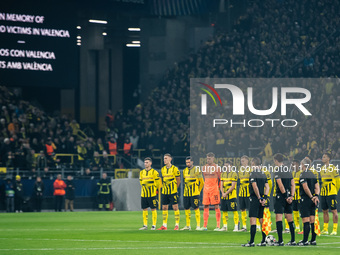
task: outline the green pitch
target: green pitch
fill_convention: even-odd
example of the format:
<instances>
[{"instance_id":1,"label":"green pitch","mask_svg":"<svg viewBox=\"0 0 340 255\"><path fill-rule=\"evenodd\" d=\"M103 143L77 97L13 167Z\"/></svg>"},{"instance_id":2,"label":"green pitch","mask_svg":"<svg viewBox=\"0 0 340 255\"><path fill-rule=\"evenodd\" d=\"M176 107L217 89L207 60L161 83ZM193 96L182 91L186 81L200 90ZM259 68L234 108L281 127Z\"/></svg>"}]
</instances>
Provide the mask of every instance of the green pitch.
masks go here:
<instances>
[{"instance_id":1,"label":"green pitch","mask_svg":"<svg viewBox=\"0 0 340 255\"><path fill-rule=\"evenodd\" d=\"M214 212L211 210L207 232L189 231L173 231L174 221L173 211L169 211L168 227L172 230L162 231L139 231L138 228L142 226L142 212L90 212L34 213L8 214L4 213L0 215L0 255L13 254L19 255L24 254L83 254L156 254L233 254L282 254L338 254L340 250L340 236L322 236L317 238L318 246L300 247L263 247L245 248L240 245L249 241L249 233L236 233L232 232L233 227L232 216L229 220L229 232L216 232L212 231L216 224ZM161 212L159 210L157 227L161 227L162 219ZM185 226L185 216L182 210L180 227ZM255 239L256 244L260 241L262 235L258 232ZM284 234L284 241L288 242L291 234ZM192 215L192 227L196 226L194 215ZM302 235L296 235L296 241L302 240ZM151 224L151 212L149 212L149 221ZM278 234L273 234L276 238Z\"/></svg>"}]
</instances>

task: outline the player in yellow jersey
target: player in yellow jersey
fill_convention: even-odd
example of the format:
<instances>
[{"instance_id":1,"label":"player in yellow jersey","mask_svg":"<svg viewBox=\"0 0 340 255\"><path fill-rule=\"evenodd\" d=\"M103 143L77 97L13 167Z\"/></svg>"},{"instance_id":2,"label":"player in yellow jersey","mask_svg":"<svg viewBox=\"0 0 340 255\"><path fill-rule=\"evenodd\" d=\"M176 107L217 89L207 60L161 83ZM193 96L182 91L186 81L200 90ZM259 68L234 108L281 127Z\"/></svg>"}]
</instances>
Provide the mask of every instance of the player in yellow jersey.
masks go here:
<instances>
[{"instance_id":1,"label":"player in yellow jersey","mask_svg":"<svg viewBox=\"0 0 340 255\"><path fill-rule=\"evenodd\" d=\"M186 218L186 226L180 230L191 230L190 221L191 213L190 208L193 208L195 212L196 224L196 230L200 230L200 218L199 201L199 197L203 187L204 181L201 173L199 168L193 165L193 161L191 157L186 157L186 167L183 171L184 189L183 199Z\"/></svg>"},{"instance_id":2,"label":"player in yellow jersey","mask_svg":"<svg viewBox=\"0 0 340 255\"><path fill-rule=\"evenodd\" d=\"M240 181L239 194L239 206L241 211L242 227L243 228L238 231L245 232L247 231L246 222L247 224L247 214L246 210L249 210L249 177L250 173L249 160L248 156L245 155L241 157L241 166L239 170L238 177Z\"/></svg>"},{"instance_id":3,"label":"player in yellow jersey","mask_svg":"<svg viewBox=\"0 0 340 255\"><path fill-rule=\"evenodd\" d=\"M141 206L143 210L143 227L138 230L147 230L148 214L148 208L150 208L152 212L152 225L151 230L156 230L157 214L156 210L157 206L157 199L156 192L160 187L161 184L158 172L152 168L152 159L148 157L144 161L145 170L144 168L140 173L139 178L141 186Z\"/></svg>"},{"instance_id":4,"label":"player in yellow jersey","mask_svg":"<svg viewBox=\"0 0 340 255\"><path fill-rule=\"evenodd\" d=\"M180 173L177 167L171 164L172 158L170 154L164 154L164 162L165 166L161 168L162 190L162 194L161 198L163 214L163 225L157 230L167 230L168 208L171 203L174 211L175 219L175 226L174 230L179 230L180 213L178 206L178 195L177 191L180 184Z\"/></svg>"},{"instance_id":5,"label":"player in yellow jersey","mask_svg":"<svg viewBox=\"0 0 340 255\"><path fill-rule=\"evenodd\" d=\"M334 165L330 164L331 155L329 153L325 153L322 158L323 165L320 172L322 184L321 187L321 209L322 207L324 218L323 216L324 222L323 229L321 234L328 234L329 213L328 211L330 208L333 215L333 230L330 235L337 235L338 218L337 207L337 194L339 189L340 183L339 173Z\"/></svg>"},{"instance_id":6,"label":"player in yellow jersey","mask_svg":"<svg viewBox=\"0 0 340 255\"><path fill-rule=\"evenodd\" d=\"M221 207L222 213L223 227L219 231L227 231L228 211L233 211L234 217L234 232L239 230L238 226L239 222L239 215L237 209L237 179L238 179L236 171L233 171L231 162L227 161L224 165L222 174L221 175L221 188L220 186L221 194Z\"/></svg>"},{"instance_id":7,"label":"player in yellow jersey","mask_svg":"<svg viewBox=\"0 0 340 255\"><path fill-rule=\"evenodd\" d=\"M300 167L300 163L299 161L294 159L291 165L293 178L294 178L295 186L295 192L292 205L293 205L293 214L295 227L295 231L298 232L300 231L300 217L299 210L300 194L300 190L299 192L300 186L300 178L301 172Z\"/></svg>"}]
</instances>

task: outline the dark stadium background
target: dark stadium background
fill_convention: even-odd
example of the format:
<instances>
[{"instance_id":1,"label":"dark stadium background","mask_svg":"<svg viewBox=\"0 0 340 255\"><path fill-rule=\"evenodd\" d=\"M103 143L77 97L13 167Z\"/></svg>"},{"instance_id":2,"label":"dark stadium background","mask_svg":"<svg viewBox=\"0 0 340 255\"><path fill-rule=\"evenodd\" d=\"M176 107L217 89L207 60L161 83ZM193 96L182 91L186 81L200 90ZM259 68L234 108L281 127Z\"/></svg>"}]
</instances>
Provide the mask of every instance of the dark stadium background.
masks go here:
<instances>
[{"instance_id":1,"label":"dark stadium background","mask_svg":"<svg viewBox=\"0 0 340 255\"><path fill-rule=\"evenodd\" d=\"M185 159L190 153L189 120L189 92L190 78L338 78L340 71L339 1L321 0L278 0L274 1L226 0L217 1L201 0L109 0L91 1L4 1L1 5L0 12L42 15L49 17L51 23L45 26L66 28L70 30L72 38L65 43L49 38L32 38L28 36L19 36L36 47L45 47L55 51L58 57L54 64L57 69L53 74L0 69L0 120L0 145L1 179L13 178L18 174L22 176L25 189L25 195L29 200L36 175L41 175L49 187L45 191L46 201L43 209L52 209L52 182L58 173L75 176L77 184L77 208L96 208L96 194L95 183L103 171L108 172L109 177L117 179L137 176L144 156L152 156L155 169L159 170L162 165L162 154L171 153L174 157L173 163L183 170ZM264 135L260 132L250 136L242 130L224 134L225 145L222 149L235 164L239 164L239 157L246 153L269 158L268 151L285 153L287 160L294 158L300 159L309 154L319 163L323 152L330 152L335 161L340 159L339 138L340 87L338 83L330 83L312 92L321 96L312 103L317 112L316 117L301 124L301 128L292 137L280 130ZM56 146L55 156L49 159L46 166L38 166L37 157L50 137ZM18 36L0 33L0 48L19 47L16 43ZM110 137L114 137L118 146L118 155L104 156ZM137 138L132 155L125 154L123 150L126 138L132 140ZM81 142L86 143L85 161L79 161L77 148ZM93 155L95 151L99 151L101 164L97 167ZM107 21L107 24L89 23L90 19ZM0 210L4 210L4 193L1 192ZM140 28L140 31L129 31L128 28ZM140 47L127 47L139 44L132 41L140 41ZM10 24L0 20L0 25Z\"/></svg>"}]
</instances>

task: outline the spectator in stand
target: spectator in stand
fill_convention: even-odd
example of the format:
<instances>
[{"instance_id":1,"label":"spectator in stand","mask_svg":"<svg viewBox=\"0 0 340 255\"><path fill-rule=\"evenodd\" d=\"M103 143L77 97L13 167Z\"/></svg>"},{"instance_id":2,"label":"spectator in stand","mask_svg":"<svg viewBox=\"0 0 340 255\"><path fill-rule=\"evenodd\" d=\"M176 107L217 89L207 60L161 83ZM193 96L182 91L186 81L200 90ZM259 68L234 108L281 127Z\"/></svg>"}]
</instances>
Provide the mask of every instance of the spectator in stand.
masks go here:
<instances>
[{"instance_id":1,"label":"spectator in stand","mask_svg":"<svg viewBox=\"0 0 340 255\"><path fill-rule=\"evenodd\" d=\"M105 149L101 138L98 138L95 146L95 152L96 150L99 154L103 154L104 149Z\"/></svg>"},{"instance_id":2,"label":"spectator in stand","mask_svg":"<svg viewBox=\"0 0 340 255\"><path fill-rule=\"evenodd\" d=\"M61 175L62 174L58 174L57 177L57 179L55 180L53 185L54 189L54 194L53 194L55 198L55 209L56 213L57 211L61 212L62 211L62 207L63 201L65 195L65 191L66 185L64 181L62 180Z\"/></svg>"},{"instance_id":3,"label":"spectator in stand","mask_svg":"<svg viewBox=\"0 0 340 255\"><path fill-rule=\"evenodd\" d=\"M98 152L96 151L95 150L93 157L92 156L91 168L93 171L97 171L100 170L101 167L103 167L103 161L101 157L100 157Z\"/></svg>"},{"instance_id":4,"label":"spectator in stand","mask_svg":"<svg viewBox=\"0 0 340 255\"><path fill-rule=\"evenodd\" d=\"M6 199L6 208L7 212L14 212L15 205L14 204L15 191L14 186L11 179L8 177L6 181L5 187Z\"/></svg>"},{"instance_id":5,"label":"spectator in stand","mask_svg":"<svg viewBox=\"0 0 340 255\"><path fill-rule=\"evenodd\" d=\"M69 207L72 213L74 210L74 206L75 192L75 188L73 179L74 178L70 175L67 176L66 184L66 188L65 193L66 191L65 200L65 211L67 211Z\"/></svg>"},{"instance_id":6,"label":"spectator in stand","mask_svg":"<svg viewBox=\"0 0 340 255\"><path fill-rule=\"evenodd\" d=\"M125 141L124 145L123 146L123 150L124 156L129 157L127 158L131 157L132 153L133 155L133 144L131 143L129 138L128 137Z\"/></svg>"},{"instance_id":7,"label":"spectator in stand","mask_svg":"<svg viewBox=\"0 0 340 255\"><path fill-rule=\"evenodd\" d=\"M23 202L24 198L24 194L23 185L21 181L21 177L22 176L18 175L16 176L16 180L14 184L15 195L14 199L15 205L15 210L18 214L18 212L22 212Z\"/></svg>"},{"instance_id":8,"label":"spectator in stand","mask_svg":"<svg viewBox=\"0 0 340 255\"><path fill-rule=\"evenodd\" d=\"M52 139L50 136L47 140L46 144L45 145L45 153L47 161L47 163L49 166L53 166L54 164L54 160L53 158L55 154L55 151L57 148L53 142L52 143Z\"/></svg>"},{"instance_id":9,"label":"spectator in stand","mask_svg":"<svg viewBox=\"0 0 340 255\"><path fill-rule=\"evenodd\" d=\"M133 129L132 134L130 137L130 140L132 144L134 149L138 149L138 145L139 137L137 134L137 130L135 129Z\"/></svg>"},{"instance_id":10,"label":"spectator in stand","mask_svg":"<svg viewBox=\"0 0 340 255\"><path fill-rule=\"evenodd\" d=\"M114 117L111 110L108 110L105 118L106 125L108 129L112 129L114 120Z\"/></svg>"},{"instance_id":11,"label":"spectator in stand","mask_svg":"<svg viewBox=\"0 0 340 255\"><path fill-rule=\"evenodd\" d=\"M117 143L114 137L112 136L111 136L109 141L107 143L107 151L108 151L110 155L117 155Z\"/></svg>"},{"instance_id":12,"label":"spectator in stand","mask_svg":"<svg viewBox=\"0 0 340 255\"><path fill-rule=\"evenodd\" d=\"M42 206L43 197L43 193L45 189L44 184L41 178L41 177L38 176L36 179L33 189L33 195L34 207L36 211L37 212L41 212Z\"/></svg>"},{"instance_id":13,"label":"spectator in stand","mask_svg":"<svg viewBox=\"0 0 340 255\"><path fill-rule=\"evenodd\" d=\"M38 172L39 173L44 170L44 169L48 167L47 163L47 159L46 159L44 151L40 151L39 155L38 156L36 161L36 165Z\"/></svg>"},{"instance_id":14,"label":"spectator in stand","mask_svg":"<svg viewBox=\"0 0 340 255\"><path fill-rule=\"evenodd\" d=\"M87 150L85 146L84 142L80 142L80 143L77 147L78 159L78 163L79 167L83 168L86 167L87 167L85 163L85 161L87 157Z\"/></svg>"}]
</instances>

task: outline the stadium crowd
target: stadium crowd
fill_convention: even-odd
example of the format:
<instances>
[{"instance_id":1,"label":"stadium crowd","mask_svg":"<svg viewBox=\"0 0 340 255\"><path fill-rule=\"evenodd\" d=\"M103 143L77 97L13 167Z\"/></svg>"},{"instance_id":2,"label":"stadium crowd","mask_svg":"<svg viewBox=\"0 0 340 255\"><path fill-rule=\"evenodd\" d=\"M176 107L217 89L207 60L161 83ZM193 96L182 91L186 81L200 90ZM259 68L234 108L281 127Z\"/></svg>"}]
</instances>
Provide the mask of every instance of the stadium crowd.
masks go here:
<instances>
[{"instance_id":1,"label":"stadium crowd","mask_svg":"<svg viewBox=\"0 0 340 255\"><path fill-rule=\"evenodd\" d=\"M108 111L106 118L107 127L105 136L99 137L90 131L83 134L77 121L64 116L49 116L41 109L21 99L17 92L1 86L0 101L1 110L0 119L0 161L2 166L26 169L35 173L39 168L47 177L49 168L62 165L87 169L85 174L101 167L108 168L118 167L107 155L118 155L121 148L123 155L130 156L134 149L141 148L146 150L145 155L152 155L152 150L169 151L175 156L189 155L190 147L189 125L190 121L190 78L301 78L338 77L340 63L339 59L340 37L338 30L339 22L339 2L329 1L271 1L251 2L244 14L237 21L232 32L219 31L196 52L166 71L160 85L152 91L148 99L131 110L114 114ZM240 156L244 154L262 155L269 158L277 152L282 152L290 158L303 158L307 153L314 159L319 159L324 151L331 152L333 158L340 158L338 113L340 109L339 84L331 80L323 87L314 85L311 89L313 94L322 95L317 99L313 99L310 106L313 113L312 117L301 120L299 127L288 130L281 127L264 129L252 132L245 128L224 130L210 136L210 140L216 141L214 150L228 156ZM255 100L262 103L258 108L267 109L271 99L269 95L265 93ZM55 153L76 155L73 166L68 158L54 158ZM202 152L207 152L209 148L201 148ZM255 149L250 153L248 148Z\"/></svg>"}]
</instances>

